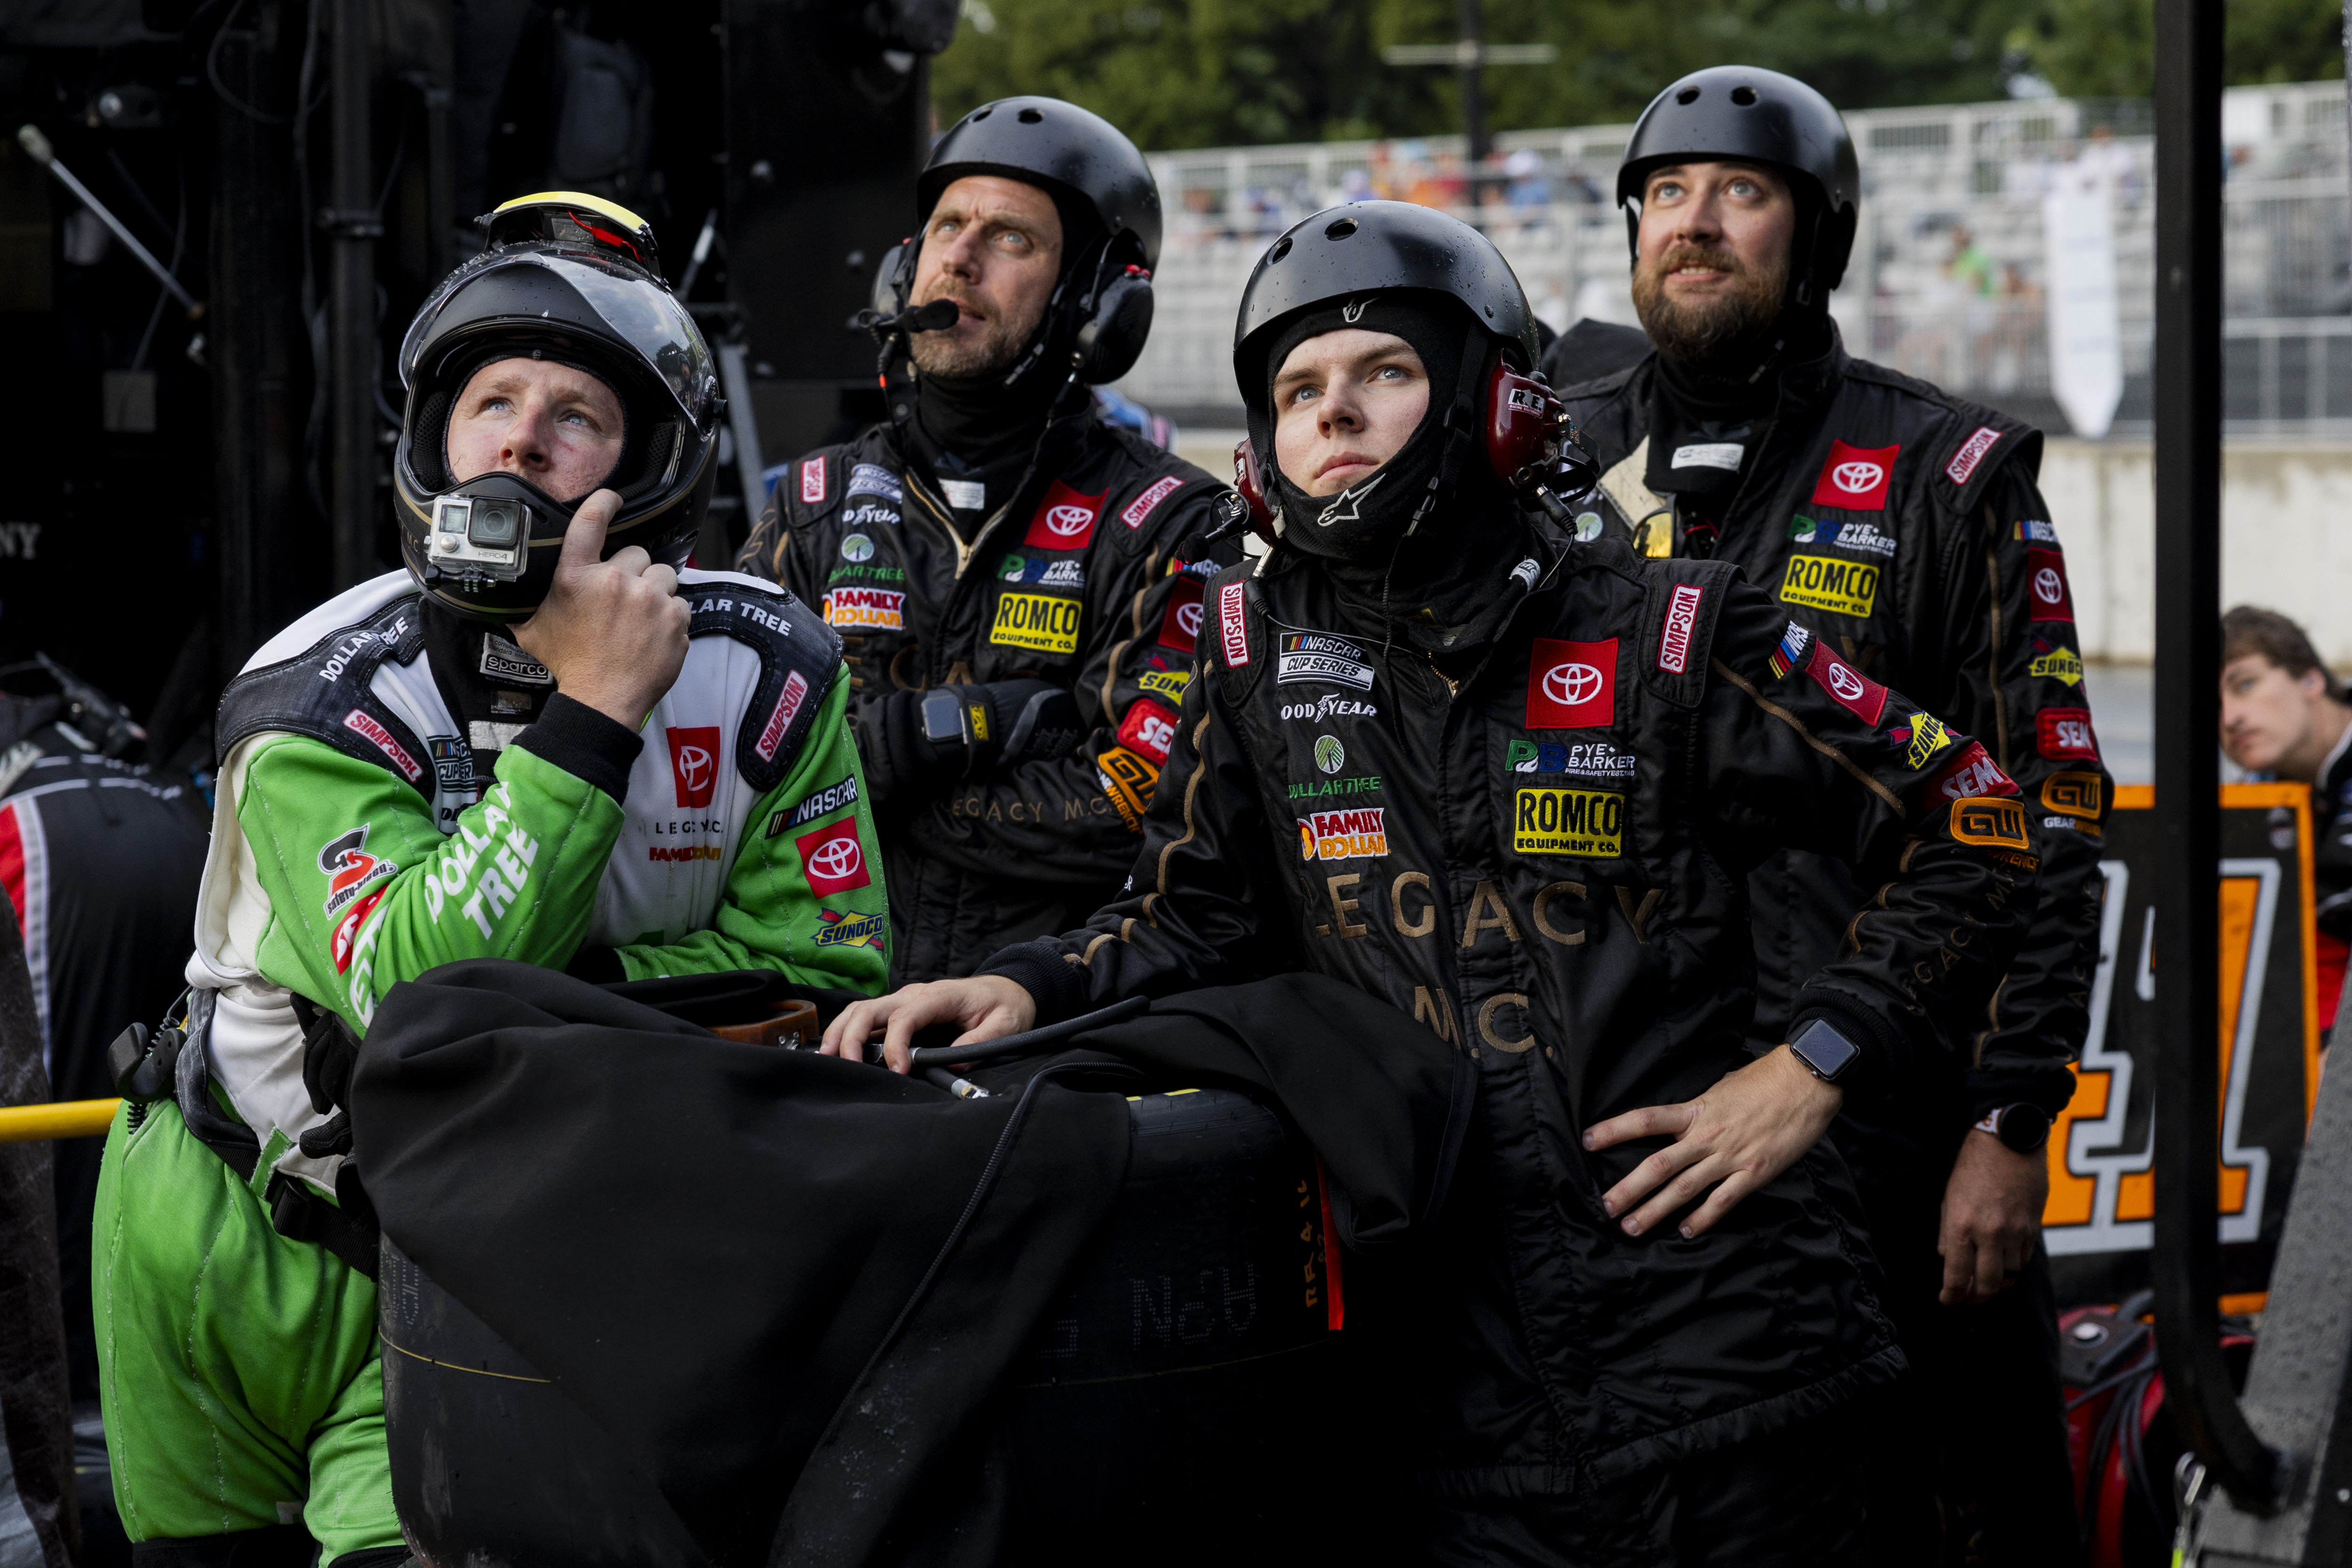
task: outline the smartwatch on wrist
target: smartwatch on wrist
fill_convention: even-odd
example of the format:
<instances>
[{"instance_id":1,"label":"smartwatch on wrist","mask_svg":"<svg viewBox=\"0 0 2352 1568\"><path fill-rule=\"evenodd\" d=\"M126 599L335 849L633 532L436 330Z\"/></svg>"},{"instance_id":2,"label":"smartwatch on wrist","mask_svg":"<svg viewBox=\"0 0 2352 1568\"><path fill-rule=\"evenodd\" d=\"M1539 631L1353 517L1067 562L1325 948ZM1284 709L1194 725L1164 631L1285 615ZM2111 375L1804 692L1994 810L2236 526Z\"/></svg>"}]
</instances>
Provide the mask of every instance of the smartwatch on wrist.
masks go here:
<instances>
[{"instance_id":1,"label":"smartwatch on wrist","mask_svg":"<svg viewBox=\"0 0 2352 1568\"><path fill-rule=\"evenodd\" d=\"M1826 1083L1836 1083L1861 1056L1861 1049L1825 1019L1816 1019L1788 1043L1794 1057L1818 1079Z\"/></svg>"},{"instance_id":2,"label":"smartwatch on wrist","mask_svg":"<svg viewBox=\"0 0 2352 1568\"><path fill-rule=\"evenodd\" d=\"M1994 1109L1974 1125L1975 1130L1993 1134L2008 1148L2019 1153L2032 1153L2043 1148L2049 1138L2053 1122L2048 1112L2031 1103L2019 1102Z\"/></svg>"},{"instance_id":3,"label":"smartwatch on wrist","mask_svg":"<svg viewBox=\"0 0 2352 1568\"><path fill-rule=\"evenodd\" d=\"M965 739L960 695L951 688L940 688L926 693L919 706L923 739L934 744L962 743Z\"/></svg>"}]
</instances>

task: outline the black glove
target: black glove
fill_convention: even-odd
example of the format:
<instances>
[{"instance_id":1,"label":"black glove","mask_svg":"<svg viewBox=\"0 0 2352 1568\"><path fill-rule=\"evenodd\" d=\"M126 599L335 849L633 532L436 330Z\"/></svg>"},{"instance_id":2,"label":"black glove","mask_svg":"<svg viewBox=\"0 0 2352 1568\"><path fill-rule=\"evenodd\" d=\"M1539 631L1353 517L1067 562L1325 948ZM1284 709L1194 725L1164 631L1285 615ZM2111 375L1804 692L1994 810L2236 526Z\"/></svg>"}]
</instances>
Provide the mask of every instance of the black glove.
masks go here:
<instances>
[{"instance_id":1,"label":"black glove","mask_svg":"<svg viewBox=\"0 0 2352 1568\"><path fill-rule=\"evenodd\" d=\"M896 691L860 700L853 712L869 790L877 804L896 798L918 803L937 796L958 782L1026 760L1067 755L1087 735L1072 694L1042 680L1025 679L937 688L925 692Z\"/></svg>"},{"instance_id":2,"label":"black glove","mask_svg":"<svg viewBox=\"0 0 2352 1568\"><path fill-rule=\"evenodd\" d=\"M851 711L869 795L877 805L895 800L918 805L944 794L964 769L965 749L960 726L950 738L936 742L926 738L922 703L929 691L895 690L858 699Z\"/></svg>"},{"instance_id":3,"label":"black glove","mask_svg":"<svg viewBox=\"0 0 2352 1568\"><path fill-rule=\"evenodd\" d=\"M1066 690L1038 679L1021 679L958 688L969 753L968 777L1029 760L1056 758L1069 754L1087 736L1074 697Z\"/></svg>"}]
</instances>

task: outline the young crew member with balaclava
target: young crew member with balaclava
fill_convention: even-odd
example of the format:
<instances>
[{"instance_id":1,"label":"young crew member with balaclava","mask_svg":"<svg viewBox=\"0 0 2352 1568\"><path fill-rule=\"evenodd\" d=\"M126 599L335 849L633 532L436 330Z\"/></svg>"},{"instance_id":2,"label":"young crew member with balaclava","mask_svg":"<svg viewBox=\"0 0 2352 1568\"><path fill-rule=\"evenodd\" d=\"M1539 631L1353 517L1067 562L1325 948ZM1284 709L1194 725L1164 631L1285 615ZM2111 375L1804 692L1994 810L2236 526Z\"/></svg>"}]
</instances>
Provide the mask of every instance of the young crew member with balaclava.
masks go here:
<instances>
[{"instance_id":1,"label":"young crew member with balaclava","mask_svg":"<svg viewBox=\"0 0 2352 1568\"><path fill-rule=\"evenodd\" d=\"M904 982L962 973L1005 943L1068 929L1115 892L1132 858L1192 670L1203 578L1215 563L1190 547L1225 487L1138 435L1096 417L1087 386L1123 375L1144 344L1161 226L1159 195L1144 160L1122 133L1095 115L1051 98L1011 98L976 109L942 135L916 186L919 234L887 262L889 416L846 444L813 452L790 468L739 562L821 610L843 638L856 690L853 711L893 884L894 975ZM903 323L925 309L949 324Z\"/></svg>"},{"instance_id":2,"label":"young crew member with balaclava","mask_svg":"<svg viewBox=\"0 0 2352 1568\"><path fill-rule=\"evenodd\" d=\"M1853 1192L1824 1132L1843 1105L1869 1103L1951 1046L1936 1021L1981 1012L2034 904L2035 828L1983 746L1870 678L1723 563L1645 561L1613 539L1582 542L1532 520L1483 432L1550 401L1534 382L1496 379L1535 353L1525 295L1489 241L1451 217L1403 204L1361 203L1321 212L1276 241L1244 291L1235 366L1277 542L1265 561L1212 579L1198 675L1128 889L1077 931L1000 952L973 977L910 987L843 1013L826 1047L903 1065L913 1031L943 1021L983 1039L1110 1003L1303 969L1339 977L1412 1016L1475 1063L1481 1089L1430 1250L1349 1282L1364 1323L1386 1322L1363 1374L1393 1392L1397 1434L1371 1450L1414 1473L1398 1512L1437 1562L1580 1564L1851 1564L1862 1561L1861 1403L1902 1364L1874 1296ZM1850 859L1882 894L1805 986L1771 1050L1746 1048L1754 996L1747 871L1788 844Z\"/></svg>"},{"instance_id":3,"label":"young crew member with balaclava","mask_svg":"<svg viewBox=\"0 0 2352 1568\"><path fill-rule=\"evenodd\" d=\"M1599 376L1562 352L1549 365L1615 501L1653 552L1736 563L1809 634L1979 739L2039 826L2047 862L2031 933L1986 1010L1938 1019L1954 1039L1879 1103L1850 1107L1833 1136L1856 1168L1909 1376L1884 1440L1872 1445L1874 1563L1906 1568L1961 1546L2020 1568L2081 1563L2058 1371L2055 1307L2041 1234L2048 1128L2071 1098L2098 948L2100 835L2111 790L2094 734L2061 542L2036 482L2042 435L2014 419L1847 354L1828 309L1855 234L1859 186L1853 146L1835 109L1805 84L1771 71L1728 65L1695 73L1661 92L1634 130L1617 185L1628 213L1634 299L1649 339L1632 367ZM1775 1042L1806 979L1843 949L1848 925L1876 891L1842 862L1797 848L1769 858L1753 879L1759 994L1754 1047Z\"/></svg>"},{"instance_id":4,"label":"young crew member with balaclava","mask_svg":"<svg viewBox=\"0 0 2352 1568\"><path fill-rule=\"evenodd\" d=\"M495 955L605 980L763 967L809 984L873 992L887 972L887 919L834 634L786 595L738 574L682 571L711 492L719 405L710 353L664 282L644 222L598 198L558 194L508 204L491 216L491 248L448 278L416 316L399 360L409 399L394 463L404 568L358 585L278 633L228 688L220 709L218 798L188 973L192 1001L171 1097L127 1106L110 1131L92 1247L105 1411L120 1514L144 1563L374 1568L404 1561L385 1447L373 1224L347 1173L351 1048L390 987L453 960Z\"/></svg>"}]
</instances>

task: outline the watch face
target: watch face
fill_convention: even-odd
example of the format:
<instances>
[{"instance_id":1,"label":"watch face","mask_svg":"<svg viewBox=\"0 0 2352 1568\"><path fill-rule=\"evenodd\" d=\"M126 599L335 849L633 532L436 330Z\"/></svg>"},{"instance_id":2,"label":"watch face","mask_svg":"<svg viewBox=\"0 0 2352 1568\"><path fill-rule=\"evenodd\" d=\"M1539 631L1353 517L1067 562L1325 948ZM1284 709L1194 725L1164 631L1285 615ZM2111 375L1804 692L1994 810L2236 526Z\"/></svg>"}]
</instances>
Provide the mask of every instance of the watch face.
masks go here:
<instances>
[{"instance_id":1,"label":"watch face","mask_svg":"<svg viewBox=\"0 0 2352 1568\"><path fill-rule=\"evenodd\" d=\"M2039 1107L2020 1102L2005 1108L1999 1114L1998 1136L2006 1146L2020 1153L2029 1153L2042 1148L2047 1142L2052 1124L2050 1116Z\"/></svg>"},{"instance_id":2,"label":"watch face","mask_svg":"<svg viewBox=\"0 0 2352 1568\"><path fill-rule=\"evenodd\" d=\"M1818 1078L1833 1083L1860 1054L1859 1048L1825 1020L1816 1019L1790 1045L1792 1051Z\"/></svg>"},{"instance_id":3,"label":"watch face","mask_svg":"<svg viewBox=\"0 0 2352 1568\"><path fill-rule=\"evenodd\" d=\"M935 743L961 740L962 736L960 699L952 689L942 689L927 693L920 709L925 739Z\"/></svg>"}]
</instances>

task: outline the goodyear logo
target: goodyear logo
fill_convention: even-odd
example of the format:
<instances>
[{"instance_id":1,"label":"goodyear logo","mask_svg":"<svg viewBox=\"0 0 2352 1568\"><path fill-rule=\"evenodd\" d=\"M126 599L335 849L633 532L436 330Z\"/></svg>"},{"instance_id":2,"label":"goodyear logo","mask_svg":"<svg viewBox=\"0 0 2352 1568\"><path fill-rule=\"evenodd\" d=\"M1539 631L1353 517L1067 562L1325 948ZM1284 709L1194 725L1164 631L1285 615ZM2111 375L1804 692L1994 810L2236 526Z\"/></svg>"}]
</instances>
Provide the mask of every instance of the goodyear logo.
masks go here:
<instances>
[{"instance_id":1,"label":"goodyear logo","mask_svg":"<svg viewBox=\"0 0 2352 1568\"><path fill-rule=\"evenodd\" d=\"M1870 616L1883 568L1877 565L1801 553L1791 556L1778 596L1784 602L1858 617Z\"/></svg>"},{"instance_id":2,"label":"goodyear logo","mask_svg":"<svg viewBox=\"0 0 2352 1568\"><path fill-rule=\"evenodd\" d=\"M2000 797L1972 797L1958 801L1951 809L1950 836L1958 842L1989 848L2030 851L2023 806L2014 799Z\"/></svg>"},{"instance_id":3,"label":"goodyear logo","mask_svg":"<svg viewBox=\"0 0 2352 1568\"><path fill-rule=\"evenodd\" d=\"M1922 770L1928 761L1951 742L1949 730L1932 715L1923 711L1915 717L1906 761L1913 771Z\"/></svg>"},{"instance_id":4,"label":"goodyear logo","mask_svg":"<svg viewBox=\"0 0 2352 1568\"><path fill-rule=\"evenodd\" d=\"M1189 670L1146 670L1139 679L1138 685L1142 692L1181 700L1192 678Z\"/></svg>"},{"instance_id":5,"label":"goodyear logo","mask_svg":"<svg viewBox=\"0 0 2352 1568\"><path fill-rule=\"evenodd\" d=\"M2071 687L2080 684L2083 677L2083 662L2074 651L2062 646L2032 658L2029 670L2034 677L2055 679Z\"/></svg>"},{"instance_id":6,"label":"goodyear logo","mask_svg":"<svg viewBox=\"0 0 2352 1568\"><path fill-rule=\"evenodd\" d=\"M1569 856L1589 858L1612 858L1622 855L1624 795L1612 792L1539 787L1517 789L1512 844L1517 853Z\"/></svg>"},{"instance_id":7,"label":"goodyear logo","mask_svg":"<svg viewBox=\"0 0 2352 1568\"><path fill-rule=\"evenodd\" d=\"M2103 814L2102 784L2098 774L2084 771L2066 770L2054 773L2044 782L2041 794L2042 804L2051 812L2097 822Z\"/></svg>"},{"instance_id":8,"label":"goodyear logo","mask_svg":"<svg viewBox=\"0 0 2352 1568\"><path fill-rule=\"evenodd\" d=\"M1055 595L1006 593L999 596L990 635L991 643L1066 655L1076 651L1081 611L1080 601Z\"/></svg>"}]
</instances>

